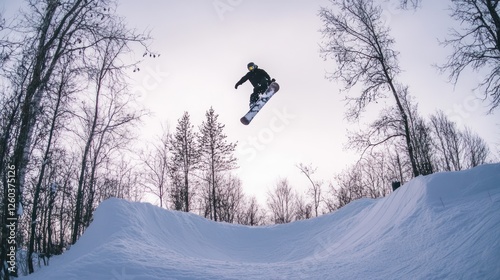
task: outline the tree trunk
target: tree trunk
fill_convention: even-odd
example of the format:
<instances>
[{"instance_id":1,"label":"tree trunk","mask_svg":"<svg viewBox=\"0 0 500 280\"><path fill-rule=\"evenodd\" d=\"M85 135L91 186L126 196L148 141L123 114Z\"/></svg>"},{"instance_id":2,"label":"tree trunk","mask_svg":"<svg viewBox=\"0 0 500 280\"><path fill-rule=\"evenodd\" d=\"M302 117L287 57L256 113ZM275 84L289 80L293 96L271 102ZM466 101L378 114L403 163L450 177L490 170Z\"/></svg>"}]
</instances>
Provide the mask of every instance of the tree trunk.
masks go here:
<instances>
[{"instance_id":1,"label":"tree trunk","mask_svg":"<svg viewBox=\"0 0 500 280\"><path fill-rule=\"evenodd\" d=\"M82 157L79 179L78 183L75 218L74 223L72 237L72 244L75 244L78 238L82 218L83 204L83 190L85 183L85 178L88 156L94 137L95 131L97 126L97 122L99 109L99 100L101 88L102 78L98 82L96 93L96 97L94 109L94 113L91 128L90 126L89 134L87 139Z\"/></svg>"},{"instance_id":2,"label":"tree trunk","mask_svg":"<svg viewBox=\"0 0 500 280\"><path fill-rule=\"evenodd\" d=\"M31 224L30 239L29 243L27 256L28 260L28 269L29 274L34 272L32 257L34 250L34 241L35 237L36 223L38 207L38 202L39 198L46 167L49 161L50 154L53 136L55 128L60 105L61 99L64 83L61 82L58 92L58 97L52 118L47 145L44 155L42 164L38 180L35 188L35 192L33 200L33 204L31 218Z\"/></svg>"},{"instance_id":3,"label":"tree trunk","mask_svg":"<svg viewBox=\"0 0 500 280\"><path fill-rule=\"evenodd\" d=\"M215 171L214 152L212 152L212 161L211 172L212 190L212 195L213 209L214 221L217 221L217 207L216 190L216 186Z\"/></svg>"},{"instance_id":4,"label":"tree trunk","mask_svg":"<svg viewBox=\"0 0 500 280\"><path fill-rule=\"evenodd\" d=\"M188 170L185 170L184 175L185 193L184 197L185 201L185 212L189 212L189 182L188 178L189 174Z\"/></svg>"}]
</instances>

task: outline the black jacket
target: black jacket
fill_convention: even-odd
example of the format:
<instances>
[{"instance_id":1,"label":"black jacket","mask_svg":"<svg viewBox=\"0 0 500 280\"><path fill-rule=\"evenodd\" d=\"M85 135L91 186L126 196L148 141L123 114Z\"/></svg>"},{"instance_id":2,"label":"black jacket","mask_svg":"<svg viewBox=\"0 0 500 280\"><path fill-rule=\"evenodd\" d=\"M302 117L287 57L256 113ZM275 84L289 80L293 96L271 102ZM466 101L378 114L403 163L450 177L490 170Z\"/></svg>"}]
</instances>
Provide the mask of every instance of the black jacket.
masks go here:
<instances>
[{"instance_id":1,"label":"black jacket","mask_svg":"<svg viewBox=\"0 0 500 280\"><path fill-rule=\"evenodd\" d=\"M271 79L267 72L262 69L258 68L254 70L249 72L238 81L236 85L238 86L249 80L253 86L253 87L268 86L271 80Z\"/></svg>"}]
</instances>

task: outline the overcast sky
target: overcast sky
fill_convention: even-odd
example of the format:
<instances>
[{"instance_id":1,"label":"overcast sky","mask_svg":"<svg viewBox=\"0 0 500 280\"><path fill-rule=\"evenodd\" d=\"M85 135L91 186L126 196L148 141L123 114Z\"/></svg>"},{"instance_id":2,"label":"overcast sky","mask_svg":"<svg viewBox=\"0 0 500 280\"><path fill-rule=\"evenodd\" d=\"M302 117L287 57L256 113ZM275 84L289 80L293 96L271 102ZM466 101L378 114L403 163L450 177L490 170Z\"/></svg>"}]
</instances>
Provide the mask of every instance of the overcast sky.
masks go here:
<instances>
[{"instance_id":1,"label":"overcast sky","mask_svg":"<svg viewBox=\"0 0 500 280\"><path fill-rule=\"evenodd\" d=\"M162 55L158 58L144 61L139 74L132 75L134 90L143 93L141 101L154 112L155 116L146 120L143 133L145 137L159 134L162 122L169 121L172 131L185 110L189 112L196 127L204 120L206 111L212 106L223 124L229 141L238 143L239 168L236 172L242 180L245 193L257 195L261 201L268 189L274 186L279 178L288 178L294 188L306 187L309 183L294 165L300 163L311 164L319 168L315 178L331 182L333 174L341 171L357 159L352 152L342 150L346 140L346 129L359 127L344 120L345 106L339 84L325 79L325 72L334 70L334 62L321 59L319 52L321 22L317 14L320 6L329 6L329 1L315 0L188 0L151 0L147 1L119 0L119 10L131 27L135 27L139 30L149 29L153 38L151 48ZM479 79L474 73L466 73L456 88L447 82L447 76L439 74L432 64L442 63L449 52L438 44L438 38L444 38L451 24L446 9L447 1L424 1L422 9L415 12L402 12L387 2L384 6L384 16L396 41L395 49L400 52L400 65L404 72L399 81L407 85L419 104L420 111L424 116L433 113L438 109L444 110L451 119L462 125L466 124L492 145L499 142L499 113L486 116L487 104L478 100L472 90ZM249 61L255 62L280 84L280 90L247 127L238 120L248 111L248 101L252 88L249 82L235 90L234 85L247 71L246 66ZM361 124L371 121L366 117ZM6 0L7 6L15 0Z\"/></svg>"}]
</instances>

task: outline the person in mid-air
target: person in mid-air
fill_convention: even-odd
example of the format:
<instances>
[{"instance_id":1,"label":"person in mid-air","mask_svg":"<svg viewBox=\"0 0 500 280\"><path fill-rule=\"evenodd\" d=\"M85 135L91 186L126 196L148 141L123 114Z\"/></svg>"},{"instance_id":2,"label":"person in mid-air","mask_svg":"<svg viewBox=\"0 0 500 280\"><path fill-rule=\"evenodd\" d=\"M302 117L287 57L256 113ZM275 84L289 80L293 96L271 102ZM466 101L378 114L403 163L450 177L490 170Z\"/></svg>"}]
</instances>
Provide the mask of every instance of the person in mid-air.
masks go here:
<instances>
[{"instance_id":1,"label":"person in mid-air","mask_svg":"<svg viewBox=\"0 0 500 280\"><path fill-rule=\"evenodd\" d=\"M267 72L262 69L258 68L257 64L250 62L247 66L249 72L244 76L236 83L235 88L236 89L242 84L248 80L249 80L254 88L253 92L250 96L250 107L252 107L254 103L258 101L259 97L259 94L263 93L274 80L272 80Z\"/></svg>"}]
</instances>

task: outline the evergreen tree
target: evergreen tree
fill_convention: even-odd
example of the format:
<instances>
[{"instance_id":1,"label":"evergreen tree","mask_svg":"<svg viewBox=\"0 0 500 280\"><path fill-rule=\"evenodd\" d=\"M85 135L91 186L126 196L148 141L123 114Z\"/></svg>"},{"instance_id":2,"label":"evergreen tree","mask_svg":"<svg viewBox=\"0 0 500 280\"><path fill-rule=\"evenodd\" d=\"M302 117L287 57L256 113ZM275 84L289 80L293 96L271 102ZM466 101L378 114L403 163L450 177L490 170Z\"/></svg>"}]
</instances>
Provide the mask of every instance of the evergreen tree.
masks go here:
<instances>
[{"instance_id":1,"label":"evergreen tree","mask_svg":"<svg viewBox=\"0 0 500 280\"><path fill-rule=\"evenodd\" d=\"M233 155L236 147L236 143L228 143L226 139L227 136L223 133L224 125L218 122L218 113L217 115L212 107L206 113L206 119L202 124L200 128L201 137L200 138L200 148L202 169L205 173L208 186L208 198L210 213L211 217L217 222L217 207L218 203L217 192L219 175L223 172L236 168L236 159Z\"/></svg>"},{"instance_id":2,"label":"evergreen tree","mask_svg":"<svg viewBox=\"0 0 500 280\"><path fill-rule=\"evenodd\" d=\"M175 170L177 174L170 174L172 181L177 181L181 187L179 191L182 205L181 210L189 213L191 193L189 186L190 173L198 168L199 164L200 156L199 148L197 142L198 134L193 131L194 126L191 124L189 112L184 112L182 118L178 120L175 134L169 139L169 144L172 155L172 160L171 162L172 166L171 170Z\"/></svg>"}]
</instances>

